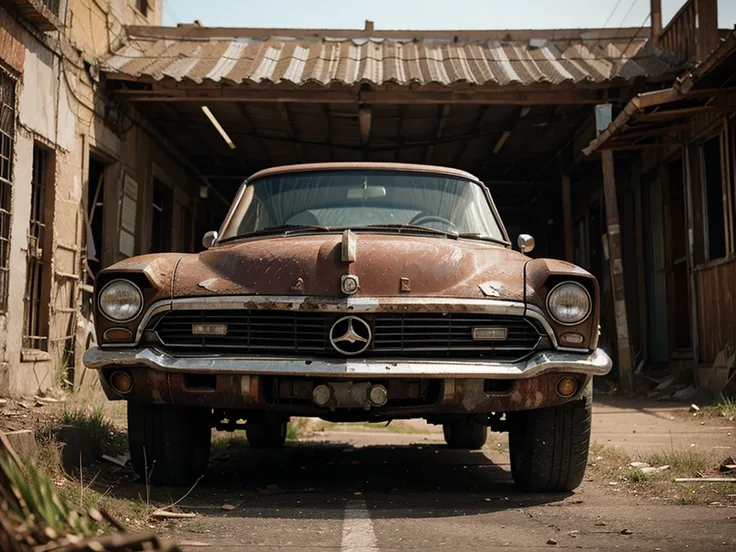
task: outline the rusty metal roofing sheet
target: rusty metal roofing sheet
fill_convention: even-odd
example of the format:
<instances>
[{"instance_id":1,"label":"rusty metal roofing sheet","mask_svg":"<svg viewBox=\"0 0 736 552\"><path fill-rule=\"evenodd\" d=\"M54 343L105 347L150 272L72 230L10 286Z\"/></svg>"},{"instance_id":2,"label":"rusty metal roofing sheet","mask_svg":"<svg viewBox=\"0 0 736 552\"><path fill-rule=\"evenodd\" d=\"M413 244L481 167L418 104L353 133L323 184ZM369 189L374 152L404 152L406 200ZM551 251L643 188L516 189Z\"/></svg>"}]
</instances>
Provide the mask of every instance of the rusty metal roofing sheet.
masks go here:
<instances>
[{"instance_id":1,"label":"rusty metal roofing sheet","mask_svg":"<svg viewBox=\"0 0 736 552\"><path fill-rule=\"evenodd\" d=\"M519 40L479 39L475 33L472 39L427 37L414 39L380 38L281 37L241 36L233 38L213 36L204 37L200 28L196 38L176 34L155 36L130 34L125 44L104 63L103 70L116 76L147 79L240 84L274 84L285 83L299 86L310 83L325 86L333 84L354 85L359 83L413 85L466 83L476 85L525 85L537 83L553 84L587 82L600 83L619 78L627 80L642 76L661 76L674 71L677 61L643 37L607 38L570 37L563 40L538 38Z\"/></svg>"}]
</instances>

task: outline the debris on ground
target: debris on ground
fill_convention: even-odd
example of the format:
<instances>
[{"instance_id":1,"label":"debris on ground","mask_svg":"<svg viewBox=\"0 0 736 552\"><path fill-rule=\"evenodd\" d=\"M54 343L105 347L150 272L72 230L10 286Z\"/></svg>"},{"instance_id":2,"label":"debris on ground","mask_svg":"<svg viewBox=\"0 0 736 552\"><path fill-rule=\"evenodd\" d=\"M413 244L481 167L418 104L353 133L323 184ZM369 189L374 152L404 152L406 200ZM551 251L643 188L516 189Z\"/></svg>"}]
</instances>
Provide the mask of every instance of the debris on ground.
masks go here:
<instances>
[{"instance_id":1,"label":"debris on ground","mask_svg":"<svg viewBox=\"0 0 736 552\"><path fill-rule=\"evenodd\" d=\"M196 517L195 513L174 512L164 509L157 509L151 513L151 517L163 519L187 519Z\"/></svg>"},{"instance_id":2,"label":"debris on ground","mask_svg":"<svg viewBox=\"0 0 736 552\"><path fill-rule=\"evenodd\" d=\"M220 508L223 510L228 511L232 511L236 509L236 506L231 504L222 504L224 505Z\"/></svg>"},{"instance_id":3,"label":"debris on ground","mask_svg":"<svg viewBox=\"0 0 736 552\"><path fill-rule=\"evenodd\" d=\"M693 482L706 483L736 483L736 477L701 477L697 478L676 478L674 482L681 483Z\"/></svg>"},{"instance_id":4,"label":"debris on ground","mask_svg":"<svg viewBox=\"0 0 736 552\"><path fill-rule=\"evenodd\" d=\"M39 552L49 550L68 550L101 552L124 550L146 550L164 552L181 552L179 546L161 541L155 534L132 534L118 521L103 510L90 509L81 513L59 496L52 482L31 462L22 462L17 453L6 437L4 432L0 431L0 550L10 552ZM102 535L103 530L116 530L116 534Z\"/></svg>"},{"instance_id":5,"label":"debris on ground","mask_svg":"<svg viewBox=\"0 0 736 552\"><path fill-rule=\"evenodd\" d=\"M731 471L736 470L736 463L732 457L728 457L722 461L719 467L719 472L727 472Z\"/></svg>"},{"instance_id":6,"label":"debris on ground","mask_svg":"<svg viewBox=\"0 0 736 552\"><path fill-rule=\"evenodd\" d=\"M548 540L546 544L549 545L557 545L558 543L558 541L552 538L548 539Z\"/></svg>"},{"instance_id":7,"label":"debris on ground","mask_svg":"<svg viewBox=\"0 0 736 552\"><path fill-rule=\"evenodd\" d=\"M633 533L634 532L629 529L623 529L621 532L622 535L632 535Z\"/></svg>"},{"instance_id":8,"label":"debris on ground","mask_svg":"<svg viewBox=\"0 0 736 552\"><path fill-rule=\"evenodd\" d=\"M695 404L691 404L690 409L689 409L691 413L696 413L700 411L700 407Z\"/></svg>"}]
</instances>

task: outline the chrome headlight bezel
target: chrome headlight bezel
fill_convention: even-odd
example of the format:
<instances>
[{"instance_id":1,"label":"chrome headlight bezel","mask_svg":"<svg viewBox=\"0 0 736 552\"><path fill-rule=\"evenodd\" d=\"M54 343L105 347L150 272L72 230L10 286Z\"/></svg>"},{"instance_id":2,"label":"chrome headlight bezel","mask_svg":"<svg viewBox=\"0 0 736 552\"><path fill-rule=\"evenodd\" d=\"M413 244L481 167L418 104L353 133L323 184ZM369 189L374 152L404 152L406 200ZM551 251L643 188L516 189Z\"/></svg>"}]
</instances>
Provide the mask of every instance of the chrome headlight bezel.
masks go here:
<instances>
[{"instance_id":1,"label":"chrome headlight bezel","mask_svg":"<svg viewBox=\"0 0 736 552\"><path fill-rule=\"evenodd\" d=\"M547 311L551 318L557 323L564 326L576 326L586 321L590 316L593 310L593 305L591 296L588 290L579 282L567 280L569 281L564 281L554 286L547 295L546 303ZM554 307L552 301L556 292L558 293L561 288L566 286L573 286L581 291L587 301L587 307L583 316L574 321L564 321L559 318L559 312L556 312Z\"/></svg>"},{"instance_id":2,"label":"chrome headlight bezel","mask_svg":"<svg viewBox=\"0 0 736 552\"><path fill-rule=\"evenodd\" d=\"M115 323L124 323L132 321L140 315L143 309L144 303L143 293L137 285L129 280L122 278L118 278L107 283L101 290L98 295L97 302L97 306L99 311L106 319ZM103 301L106 292L109 292L111 286L123 284L130 286L132 292L130 297L134 297L137 303L136 308L132 315L129 314L123 317L116 317L107 310L103 305Z\"/></svg>"}]
</instances>

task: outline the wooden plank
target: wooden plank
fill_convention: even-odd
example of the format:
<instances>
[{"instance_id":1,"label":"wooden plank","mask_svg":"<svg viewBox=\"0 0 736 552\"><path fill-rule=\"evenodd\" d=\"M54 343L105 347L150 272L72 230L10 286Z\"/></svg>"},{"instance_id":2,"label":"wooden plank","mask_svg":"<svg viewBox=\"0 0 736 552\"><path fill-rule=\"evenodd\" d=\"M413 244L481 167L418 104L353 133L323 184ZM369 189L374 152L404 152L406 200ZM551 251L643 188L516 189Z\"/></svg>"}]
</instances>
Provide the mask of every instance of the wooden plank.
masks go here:
<instances>
[{"instance_id":1,"label":"wooden plank","mask_svg":"<svg viewBox=\"0 0 736 552\"><path fill-rule=\"evenodd\" d=\"M209 103L238 101L247 102L279 103L284 102L311 103L384 104L451 104L498 105L594 105L600 103L603 91L595 89L539 90L514 90L502 89L498 91L378 91L336 90L302 89L292 90L270 89L250 89L239 87L204 88L194 86L190 88L178 88L150 90L134 90L128 89L112 90L111 95L133 102L186 102Z\"/></svg>"},{"instance_id":2,"label":"wooden plank","mask_svg":"<svg viewBox=\"0 0 736 552\"><path fill-rule=\"evenodd\" d=\"M636 247L638 296L640 301L643 301L646 296L646 279L644 259L644 240L643 219L642 194L641 171L635 171L634 176L634 199L635 221ZM648 309L640 308L640 342L642 358L649 359L648 323Z\"/></svg>"},{"instance_id":3,"label":"wooden plank","mask_svg":"<svg viewBox=\"0 0 736 552\"><path fill-rule=\"evenodd\" d=\"M565 250L565 259L569 262L574 262L574 248L573 237L572 218L571 195L571 180L569 174L563 172L561 176L561 191L562 197L563 219Z\"/></svg>"},{"instance_id":4,"label":"wooden plank","mask_svg":"<svg viewBox=\"0 0 736 552\"><path fill-rule=\"evenodd\" d=\"M602 161L604 195L606 210L607 230L612 288L614 303L618 356L619 381L623 391L632 391L634 386L625 295L623 262L615 177L614 160L613 151L606 150L601 153Z\"/></svg>"}]
</instances>

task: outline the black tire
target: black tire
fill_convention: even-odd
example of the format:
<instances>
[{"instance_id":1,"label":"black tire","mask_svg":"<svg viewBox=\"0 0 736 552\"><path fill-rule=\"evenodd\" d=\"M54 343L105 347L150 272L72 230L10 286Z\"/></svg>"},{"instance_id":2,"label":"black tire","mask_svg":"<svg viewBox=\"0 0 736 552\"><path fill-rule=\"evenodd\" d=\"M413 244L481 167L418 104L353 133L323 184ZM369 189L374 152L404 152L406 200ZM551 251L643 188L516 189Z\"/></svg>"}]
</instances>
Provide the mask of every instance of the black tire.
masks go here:
<instances>
[{"instance_id":1,"label":"black tire","mask_svg":"<svg viewBox=\"0 0 736 552\"><path fill-rule=\"evenodd\" d=\"M511 469L514 481L523 490L531 492L555 492L572 491L580 485L584 477L588 456L591 427L592 401L592 391L590 385L581 400L550 408L521 412L512 416L509 437Z\"/></svg>"},{"instance_id":2,"label":"black tire","mask_svg":"<svg viewBox=\"0 0 736 552\"><path fill-rule=\"evenodd\" d=\"M248 421L246 425L245 432L250 446L257 448L276 448L280 447L285 443L287 430L287 423L279 421L253 422Z\"/></svg>"},{"instance_id":3,"label":"black tire","mask_svg":"<svg viewBox=\"0 0 736 552\"><path fill-rule=\"evenodd\" d=\"M445 441L450 448L457 449L477 450L482 448L487 440L488 430L486 426L477 423L465 422L454 422L452 423L443 424L443 430Z\"/></svg>"},{"instance_id":4,"label":"black tire","mask_svg":"<svg viewBox=\"0 0 736 552\"><path fill-rule=\"evenodd\" d=\"M204 408L140 404L128 402L128 434L131 462L135 471L141 479L155 485L187 485L193 483L203 474L209 460L211 436L210 411Z\"/></svg>"}]
</instances>

